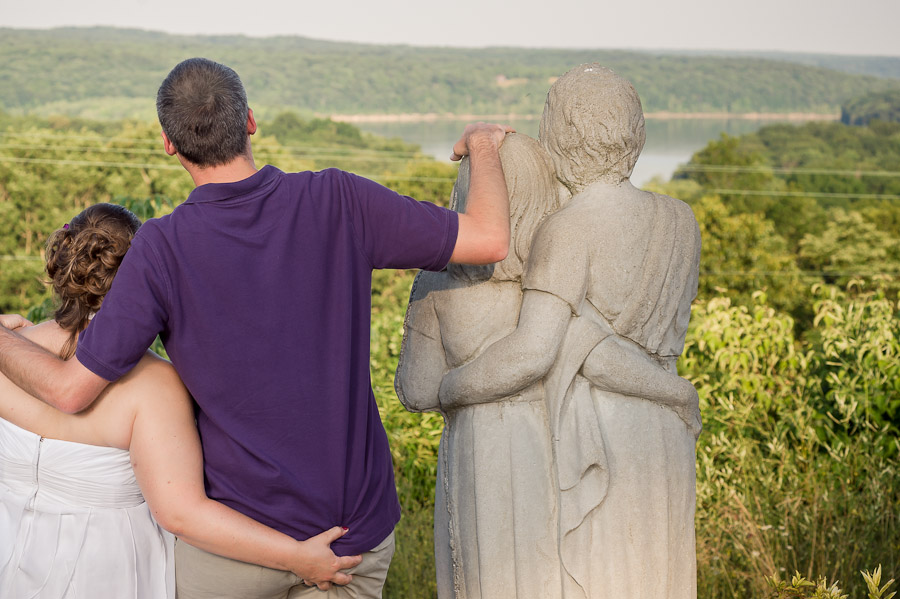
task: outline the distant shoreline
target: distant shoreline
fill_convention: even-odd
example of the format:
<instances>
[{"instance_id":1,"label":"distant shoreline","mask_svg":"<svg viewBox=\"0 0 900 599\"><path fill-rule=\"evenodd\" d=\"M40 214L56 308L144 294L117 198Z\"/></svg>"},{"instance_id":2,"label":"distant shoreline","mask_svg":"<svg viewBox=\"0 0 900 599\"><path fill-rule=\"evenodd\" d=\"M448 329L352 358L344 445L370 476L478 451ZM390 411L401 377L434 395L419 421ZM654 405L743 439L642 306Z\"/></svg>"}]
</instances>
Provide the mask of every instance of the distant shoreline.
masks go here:
<instances>
[{"instance_id":1,"label":"distant shoreline","mask_svg":"<svg viewBox=\"0 0 900 599\"><path fill-rule=\"evenodd\" d=\"M329 118L335 122L356 123L410 123L448 121L494 121L517 120L538 120L540 116L530 115L502 114L484 115L441 113L401 113L399 114L353 114L349 115L335 114L328 115L322 114L315 115L321 118ZM840 119L840 114L802 113L797 112L787 113L764 113L760 112L742 113L714 112L696 112L686 113L659 111L645 113L645 119L663 120L692 119L725 120L729 119L787 121L831 121Z\"/></svg>"}]
</instances>

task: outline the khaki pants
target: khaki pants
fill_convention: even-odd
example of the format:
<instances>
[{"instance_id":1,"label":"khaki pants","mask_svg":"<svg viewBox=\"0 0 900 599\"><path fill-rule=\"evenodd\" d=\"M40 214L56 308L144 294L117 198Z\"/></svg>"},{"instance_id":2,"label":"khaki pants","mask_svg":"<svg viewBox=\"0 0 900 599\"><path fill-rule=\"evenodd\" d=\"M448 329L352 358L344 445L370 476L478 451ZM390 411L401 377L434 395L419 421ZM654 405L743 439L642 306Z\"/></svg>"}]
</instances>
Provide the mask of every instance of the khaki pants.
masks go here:
<instances>
[{"instance_id":1,"label":"khaki pants","mask_svg":"<svg viewBox=\"0 0 900 599\"><path fill-rule=\"evenodd\" d=\"M382 589L394 551L394 532L372 550L363 554L362 563L346 571L353 576L351 583L345 586L333 585L329 591L321 591L316 587L308 587L293 573L241 562L212 554L196 548L184 542L176 541L175 551L177 599L381 599Z\"/></svg>"}]
</instances>

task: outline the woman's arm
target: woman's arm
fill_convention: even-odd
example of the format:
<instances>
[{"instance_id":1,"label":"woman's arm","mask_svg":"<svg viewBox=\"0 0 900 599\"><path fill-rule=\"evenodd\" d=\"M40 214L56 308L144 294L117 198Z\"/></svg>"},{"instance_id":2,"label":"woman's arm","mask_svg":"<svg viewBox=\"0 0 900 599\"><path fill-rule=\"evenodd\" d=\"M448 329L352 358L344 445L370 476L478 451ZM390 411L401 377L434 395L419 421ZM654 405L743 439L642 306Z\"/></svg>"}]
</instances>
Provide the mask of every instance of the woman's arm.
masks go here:
<instances>
[{"instance_id":1,"label":"woman's arm","mask_svg":"<svg viewBox=\"0 0 900 599\"><path fill-rule=\"evenodd\" d=\"M431 279L441 276L447 277L446 273L435 274L422 272L417 275L409 303L399 361L394 382L395 389L402 404L411 412L436 411L441 407L438 400L438 392L442 378L447 369L445 353L441 340L440 328L437 315L434 308Z\"/></svg>"},{"instance_id":2,"label":"woman's arm","mask_svg":"<svg viewBox=\"0 0 900 599\"><path fill-rule=\"evenodd\" d=\"M338 557L331 551L330 544L346 532L338 526L302 542L266 526L206 496L203 481L202 455L190 400L186 390L169 364L161 361L140 373L140 379L151 379L147 385L135 385L132 390L149 396L138 399L130 447L132 464L139 484L154 516L161 525L185 542L207 551L233 559L282 570L292 571L307 582L326 590L332 583L347 584L352 578L341 571L361 563L361 556Z\"/></svg>"}]
</instances>

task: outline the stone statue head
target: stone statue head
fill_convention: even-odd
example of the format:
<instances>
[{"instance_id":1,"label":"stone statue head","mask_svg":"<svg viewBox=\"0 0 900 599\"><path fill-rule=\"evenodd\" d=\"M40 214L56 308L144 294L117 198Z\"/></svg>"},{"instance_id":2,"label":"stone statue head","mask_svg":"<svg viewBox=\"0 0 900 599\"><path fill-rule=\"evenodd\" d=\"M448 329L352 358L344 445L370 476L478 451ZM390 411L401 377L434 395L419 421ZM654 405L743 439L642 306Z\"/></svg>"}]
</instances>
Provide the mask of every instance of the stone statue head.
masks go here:
<instances>
[{"instance_id":1,"label":"stone statue head","mask_svg":"<svg viewBox=\"0 0 900 599\"><path fill-rule=\"evenodd\" d=\"M451 266L451 274L472 280L485 280L491 277L500 280L520 280L529 253L533 236L543 218L558 209L560 204L555 182L552 163L548 154L537 141L525 135L513 133L507 136L499 151L509 197L510 219L510 251L506 259L495 265L480 266L462 265L458 267ZM468 193L469 177L468 159L463 159L451 199L451 209L464 212Z\"/></svg>"},{"instance_id":2,"label":"stone statue head","mask_svg":"<svg viewBox=\"0 0 900 599\"><path fill-rule=\"evenodd\" d=\"M576 192L595 182L618 183L629 178L645 142L644 118L640 98L631 83L605 67L592 63L574 68L558 79L549 90L540 125L540 141L550 154L559 180L572 191Z\"/></svg>"}]
</instances>

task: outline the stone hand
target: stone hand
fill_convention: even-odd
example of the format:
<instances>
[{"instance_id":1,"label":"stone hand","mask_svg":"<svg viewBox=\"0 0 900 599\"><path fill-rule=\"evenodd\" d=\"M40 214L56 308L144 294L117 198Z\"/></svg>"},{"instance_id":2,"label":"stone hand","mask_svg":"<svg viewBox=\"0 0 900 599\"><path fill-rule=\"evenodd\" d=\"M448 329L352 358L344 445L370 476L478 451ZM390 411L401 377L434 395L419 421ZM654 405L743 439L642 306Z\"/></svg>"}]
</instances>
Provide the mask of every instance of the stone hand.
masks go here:
<instances>
[{"instance_id":1,"label":"stone hand","mask_svg":"<svg viewBox=\"0 0 900 599\"><path fill-rule=\"evenodd\" d=\"M458 407L459 399L459 369L453 369L448 372L442 378L438 395L440 406L445 410L450 410Z\"/></svg>"},{"instance_id":2,"label":"stone hand","mask_svg":"<svg viewBox=\"0 0 900 599\"><path fill-rule=\"evenodd\" d=\"M506 134L516 132L511 126L479 122L467 125L463 133L454 146L450 159L454 161L457 161L471 153L472 148L478 144L490 144L497 148L501 145Z\"/></svg>"},{"instance_id":3,"label":"stone hand","mask_svg":"<svg viewBox=\"0 0 900 599\"><path fill-rule=\"evenodd\" d=\"M699 407L699 397L695 387L685 380L684 388L686 397L680 402L670 406L682 420L686 425L696 440L699 436L702 429L701 413Z\"/></svg>"}]
</instances>

